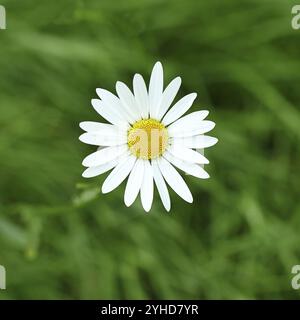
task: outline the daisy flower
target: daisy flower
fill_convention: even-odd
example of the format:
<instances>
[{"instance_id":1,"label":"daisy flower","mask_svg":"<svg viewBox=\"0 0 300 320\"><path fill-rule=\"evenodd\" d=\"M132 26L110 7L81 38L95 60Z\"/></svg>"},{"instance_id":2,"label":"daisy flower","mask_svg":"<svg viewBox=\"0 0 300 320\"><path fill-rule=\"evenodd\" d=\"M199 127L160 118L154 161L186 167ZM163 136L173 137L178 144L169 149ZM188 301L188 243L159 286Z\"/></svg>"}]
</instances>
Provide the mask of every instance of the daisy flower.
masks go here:
<instances>
[{"instance_id":1,"label":"daisy flower","mask_svg":"<svg viewBox=\"0 0 300 320\"><path fill-rule=\"evenodd\" d=\"M196 93L188 94L171 106L181 85L181 78L178 77L171 81L164 90L163 85L163 68L161 63L157 62L153 68L148 89L143 78L140 74L135 74L133 81L133 92L123 83L119 81L116 84L116 95L104 89L95 89L100 99L92 99L92 105L98 114L109 123L103 123L87 121L80 123L80 127L86 132L80 136L80 140L87 144L98 146L98 150L84 158L82 165L88 168L83 172L83 177L91 178L112 170L105 180L102 186L102 193L108 193L115 189L128 177L124 195L125 206L130 206L140 193L141 202L146 213L151 209L155 184L165 209L169 211L171 207L171 203L167 185L171 188L185 201L192 203L193 199L191 192L177 169L195 177L203 179L209 178L208 173L202 168L209 162L203 154L203 149L216 144L218 140L205 134L214 128L215 123L205 119L209 112L205 110L193 112L187 115L183 115L190 109L196 97Z\"/></svg>"}]
</instances>

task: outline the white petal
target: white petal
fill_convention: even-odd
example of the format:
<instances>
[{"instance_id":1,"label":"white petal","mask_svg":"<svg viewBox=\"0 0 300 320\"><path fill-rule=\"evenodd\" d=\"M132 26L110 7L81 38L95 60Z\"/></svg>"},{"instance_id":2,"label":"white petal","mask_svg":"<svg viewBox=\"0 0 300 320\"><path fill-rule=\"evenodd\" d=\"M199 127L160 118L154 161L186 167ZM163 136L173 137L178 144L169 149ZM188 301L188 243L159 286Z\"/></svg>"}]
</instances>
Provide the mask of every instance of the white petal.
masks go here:
<instances>
[{"instance_id":1,"label":"white petal","mask_svg":"<svg viewBox=\"0 0 300 320\"><path fill-rule=\"evenodd\" d=\"M96 91L98 95L106 106L113 110L120 118L127 121L128 122L132 122L133 120L130 116L126 110L122 105L119 98L107 90L101 88L97 88Z\"/></svg>"},{"instance_id":2,"label":"white petal","mask_svg":"<svg viewBox=\"0 0 300 320\"><path fill-rule=\"evenodd\" d=\"M112 125L108 124L96 123L90 122L86 122L84 126L84 127L88 127L94 129L93 131L87 131L89 132L83 134L82 136L84 137L93 136L100 136L104 138L109 138L122 139L127 138L127 130L124 129L117 126ZM79 139L82 141L80 137Z\"/></svg>"},{"instance_id":3,"label":"white petal","mask_svg":"<svg viewBox=\"0 0 300 320\"><path fill-rule=\"evenodd\" d=\"M162 176L156 160L152 160L153 175L155 183L161 199L164 206L167 211L170 211L171 205L171 203L169 193L165 182L163 177Z\"/></svg>"},{"instance_id":4,"label":"white petal","mask_svg":"<svg viewBox=\"0 0 300 320\"><path fill-rule=\"evenodd\" d=\"M161 172L166 181L175 192L182 198L186 201L190 203L194 202L193 201L193 198L191 193L188 187L183 179L174 167L166 160L162 157L158 159L158 164Z\"/></svg>"},{"instance_id":5,"label":"white petal","mask_svg":"<svg viewBox=\"0 0 300 320\"><path fill-rule=\"evenodd\" d=\"M122 129L119 128L119 127L107 124L95 123L91 123L93 124L88 126L94 128L94 131L92 131L82 134L79 138L79 140L85 143L99 146L102 145L104 146L119 145L127 142L127 134L126 130Z\"/></svg>"},{"instance_id":6,"label":"white petal","mask_svg":"<svg viewBox=\"0 0 300 320\"><path fill-rule=\"evenodd\" d=\"M140 111L142 118L148 118L149 110L149 100L146 86L143 77L139 74L135 74L133 81L133 87L136 103Z\"/></svg>"},{"instance_id":7,"label":"white petal","mask_svg":"<svg viewBox=\"0 0 300 320\"><path fill-rule=\"evenodd\" d=\"M162 99L158 113L157 119L160 120L161 120L164 115L167 111L172 103L174 99L177 94L181 84L181 79L182 78L178 77L174 79L173 79L164 91L162 97Z\"/></svg>"},{"instance_id":8,"label":"white petal","mask_svg":"<svg viewBox=\"0 0 300 320\"><path fill-rule=\"evenodd\" d=\"M132 204L135 200L140 190L142 184L144 173L144 163L142 159L137 159L137 160L129 176L126 187L124 195L124 201L126 206L128 207L132 205Z\"/></svg>"},{"instance_id":9,"label":"white petal","mask_svg":"<svg viewBox=\"0 0 300 320\"><path fill-rule=\"evenodd\" d=\"M210 131L215 127L215 123L211 121L205 120L202 121L197 123L198 122L193 122L191 121L189 125L188 123L181 125L177 125L173 127L173 125L177 124L177 122L182 121L180 120L185 118L181 118L172 124L168 127L168 133L170 137L182 137L193 136L203 134Z\"/></svg>"},{"instance_id":10,"label":"white petal","mask_svg":"<svg viewBox=\"0 0 300 320\"><path fill-rule=\"evenodd\" d=\"M185 96L176 103L168 112L163 119L162 123L166 126L175 121L183 115L192 105L197 96L197 94L196 93L192 93L190 94Z\"/></svg>"},{"instance_id":11,"label":"white petal","mask_svg":"<svg viewBox=\"0 0 300 320\"><path fill-rule=\"evenodd\" d=\"M141 116L133 94L126 84L122 82L118 81L116 84L116 90L121 102L124 107L128 112L134 121L136 121L141 118Z\"/></svg>"},{"instance_id":12,"label":"white petal","mask_svg":"<svg viewBox=\"0 0 300 320\"><path fill-rule=\"evenodd\" d=\"M214 145L218 142L218 139L214 137L203 135L198 135L196 136L187 137L177 138L173 138L173 144L180 144L186 147L191 148L200 148L198 149L206 148L210 147Z\"/></svg>"},{"instance_id":13,"label":"white petal","mask_svg":"<svg viewBox=\"0 0 300 320\"><path fill-rule=\"evenodd\" d=\"M96 99L92 99L91 101L92 105L98 114L100 114L104 119L113 124L118 126L127 127L128 125L127 121L121 118L120 117L113 109L108 106L105 105L102 100Z\"/></svg>"},{"instance_id":14,"label":"white petal","mask_svg":"<svg viewBox=\"0 0 300 320\"><path fill-rule=\"evenodd\" d=\"M102 174L110 170L115 167L118 163L119 162L118 159L114 159L114 160L99 166L87 168L83 173L82 176L85 178L89 178L97 176Z\"/></svg>"},{"instance_id":15,"label":"white petal","mask_svg":"<svg viewBox=\"0 0 300 320\"><path fill-rule=\"evenodd\" d=\"M125 145L108 147L95 152L89 155L83 160L82 164L87 167L98 166L108 162L119 157L127 151L128 151L128 147L127 144Z\"/></svg>"},{"instance_id":16,"label":"white petal","mask_svg":"<svg viewBox=\"0 0 300 320\"><path fill-rule=\"evenodd\" d=\"M80 141L87 144L101 146L113 146L125 144L127 141L127 139L125 135L121 136L108 136L102 135L95 133L83 133L79 138Z\"/></svg>"},{"instance_id":17,"label":"white petal","mask_svg":"<svg viewBox=\"0 0 300 320\"><path fill-rule=\"evenodd\" d=\"M170 129L180 128L187 127L195 127L195 125L197 125L210 113L206 110L203 110L199 111L193 112L181 118L169 126Z\"/></svg>"},{"instance_id":18,"label":"white petal","mask_svg":"<svg viewBox=\"0 0 300 320\"><path fill-rule=\"evenodd\" d=\"M137 158L132 155L130 155L123 161L118 164L108 176L105 180L102 186L102 193L106 193L110 192L120 185L126 178L132 169L135 163L136 159Z\"/></svg>"},{"instance_id":19,"label":"white petal","mask_svg":"<svg viewBox=\"0 0 300 320\"><path fill-rule=\"evenodd\" d=\"M192 163L204 164L208 164L210 162L204 156L197 152L191 149L185 147L181 145L174 144L168 147L168 151L175 157L182 160Z\"/></svg>"},{"instance_id":20,"label":"white petal","mask_svg":"<svg viewBox=\"0 0 300 320\"><path fill-rule=\"evenodd\" d=\"M154 66L151 74L149 86L149 98L150 116L151 118L155 118L157 117L162 97L163 89L163 68L161 63L157 62Z\"/></svg>"},{"instance_id":21,"label":"white petal","mask_svg":"<svg viewBox=\"0 0 300 320\"><path fill-rule=\"evenodd\" d=\"M84 121L79 124L79 125L81 129L87 132L95 132L100 131L106 129L115 128L117 129L118 127L111 124L97 122L89 121Z\"/></svg>"},{"instance_id":22,"label":"white petal","mask_svg":"<svg viewBox=\"0 0 300 320\"><path fill-rule=\"evenodd\" d=\"M200 153L200 154L204 156L205 152L205 149L201 148L203 149L196 149L196 151ZM205 164L200 164L200 166L204 169Z\"/></svg>"},{"instance_id":23,"label":"white petal","mask_svg":"<svg viewBox=\"0 0 300 320\"><path fill-rule=\"evenodd\" d=\"M153 183L153 174L152 167L149 161L148 160L144 160L144 174L142 183L141 188L141 199L142 205L145 211L148 212L150 211L152 205L153 199L154 186Z\"/></svg>"},{"instance_id":24,"label":"white petal","mask_svg":"<svg viewBox=\"0 0 300 320\"><path fill-rule=\"evenodd\" d=\"M185 161L179 159L175 157L167 151L164 154L164 158L177 167L181 170L189 174L198 178L205 179L209 178L209 176L207 172L199 165L193 163L189 163Z\"/></svg>"}]
</instances>

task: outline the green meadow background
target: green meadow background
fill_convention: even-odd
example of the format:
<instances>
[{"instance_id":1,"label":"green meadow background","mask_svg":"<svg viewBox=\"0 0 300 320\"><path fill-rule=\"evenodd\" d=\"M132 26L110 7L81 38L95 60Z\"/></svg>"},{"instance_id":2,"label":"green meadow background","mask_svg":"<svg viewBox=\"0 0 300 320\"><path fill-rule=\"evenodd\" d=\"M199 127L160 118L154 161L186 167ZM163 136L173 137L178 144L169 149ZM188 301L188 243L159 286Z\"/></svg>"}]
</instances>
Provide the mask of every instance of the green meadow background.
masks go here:
<instances>
[{"instance_id":1,"label":"green meadow background","mask_svg":"<svg viewBox=\"0 0 300 320\"><path fill-rule=\"evenodd\" d=\"M52 1L22 0L1 0L7 11L7 30L0 30L0 263L7 268L7 291L0 291L0 299L256 299L298 299L300 292L291 288L291 266L300 263L300 111L300 32L291 28L291 7L298 2L285 0L152 0L100 1L68 0ZM219 143L205 152L211 163L206 168L212 179L204 180L184 176L194 195L194 203L190 206L171 191L172 211L166 213L156 192L153 208L149 214L144 214L139 199L129 210L123 203L124 184L109 195L102 195L99 190L106 175L91 179L82 179L81 160L96 148L79 142L79 122L86 120L101 121L90 105L90 100L96 97L95 88L101 87L114 91L115 81L120 80L130 84L135 72L142 73L148 81L152 65L159 60L165 67L165 84L178 75L182 76L183 82L179 97L191 92L199 92L193 110L210 109L209 119L217 123L212 135L218 137Z\"/></svg>"}]
</instances>

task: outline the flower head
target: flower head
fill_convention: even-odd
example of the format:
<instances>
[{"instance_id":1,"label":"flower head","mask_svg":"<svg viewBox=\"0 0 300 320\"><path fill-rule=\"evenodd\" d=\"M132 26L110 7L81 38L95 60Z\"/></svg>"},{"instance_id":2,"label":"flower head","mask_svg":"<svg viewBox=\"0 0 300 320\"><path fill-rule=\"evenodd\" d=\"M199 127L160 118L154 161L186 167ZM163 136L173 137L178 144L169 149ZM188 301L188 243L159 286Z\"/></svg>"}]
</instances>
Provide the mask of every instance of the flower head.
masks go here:
<instances>
[{"instance_id":1,"label":"flower head","mask_svg":"<svg viewBox=\"0 0 300 320\"><path fill-rule=\"evenodd\" d=\"M92 99L92 106L108 123L100 123L87 121L80 123L80 127L86 132L80 136L80 140L85 143L98 146L98 150L85 158L82 164L88 168L83 173L83 177L93 177L112 170L103 183L102 192L107 193L115 189L128 177L124 197L125 206L130 206L140 193L143 208L147 212L151 209L155 184L165 209L169 212L171 205L167 184L182 198L189 203L193 201L192 195L184 180L175 167L190 175L203 179L210 178L203 166L209 162L203 155L203 149L211 146L217 143L217 139L203 134L213 129L216 123L206 120L209 111L197 111L183 116L191 107L197 95L193 93L187 95L182 98L171 107L181 84L181 78L177 77L163 90L163 69L161 63L157 62L153 67L148 90L141 74L136 74L133 79L133 93L124 83L117 81L116 86L117 96L104 89L97 89L96 91L100 99Z\"/></svg>"}]
</instances>

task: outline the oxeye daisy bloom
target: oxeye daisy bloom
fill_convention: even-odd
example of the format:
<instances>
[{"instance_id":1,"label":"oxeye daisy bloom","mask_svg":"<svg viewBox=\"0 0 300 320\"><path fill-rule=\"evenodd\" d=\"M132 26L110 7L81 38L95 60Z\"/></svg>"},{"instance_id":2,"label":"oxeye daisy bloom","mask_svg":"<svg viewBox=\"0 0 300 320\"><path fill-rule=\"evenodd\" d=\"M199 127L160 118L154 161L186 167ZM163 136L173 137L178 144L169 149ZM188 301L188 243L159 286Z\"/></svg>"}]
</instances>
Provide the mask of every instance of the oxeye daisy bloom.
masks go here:
<instances>
[{"instance_id":1,"label":"oxeye daisy bloom","mask_svg":"<svg viewBox=\"0 0 300 320\"><path fill-rule=\"evenodd\" d=\"M143 208L147 212L151 209L155 184L165 209L169 211L171 207L171 203L167 185L173 189L181 198L190 203L194 200L192 195L184 180L175 167L188 174L198 178L205 179L209 178L208 173L202 167L210 162L203 156L203 149L216 144L218 140L205 134L214 128L215 123L205 119L209 112L205 110L193 112L187 115L183 116L190 108L196 98L196 93L188 94L171 106L181 85L181 78L178 77L171 81L167 87L163 89L163 68L161 63L157 62L153 67L148 90L141 74L135 74L133 81L133 93L124 83L117 81L116 86L117 96L104 89L95 89L100 99L92 99L92 105L98 114L110 123L102 123L87 121L80 123L80 127L86 132L80 136L80 140L85 143L98 146L98 150L84 158L82 165L88 168L83 172L83 177L88 178L97 176L111 170L104 182L102 188L102 192L107 193L115 189L128 177L124 197L125 206L130 206L140 193Z\"/></svg>"}]
</instances>

